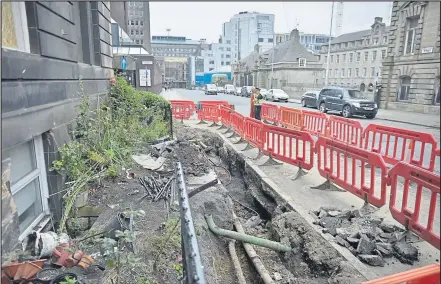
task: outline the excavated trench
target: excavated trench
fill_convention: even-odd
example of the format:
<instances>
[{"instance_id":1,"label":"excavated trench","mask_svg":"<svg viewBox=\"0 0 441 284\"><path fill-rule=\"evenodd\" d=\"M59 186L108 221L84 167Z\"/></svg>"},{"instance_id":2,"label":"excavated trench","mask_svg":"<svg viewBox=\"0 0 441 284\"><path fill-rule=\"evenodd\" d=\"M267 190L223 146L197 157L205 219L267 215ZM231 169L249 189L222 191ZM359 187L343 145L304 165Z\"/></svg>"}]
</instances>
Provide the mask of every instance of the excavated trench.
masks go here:
<instances>
[{"instance_id":1,"label":"excavated trench","mask_svg":"<svg viewBox=\"0 0 441 284\"><path fill-rule=\"evenodd\" d=\"M222 184L217 185L217 189L221 191L226 200L231 199L235 213L239 218L244 228L246 234L282 243L291 247L292 251L285 253L278 252L258 246L253 246L275 283L360 283L367 280L349 263L294 210L271 189L251 167L247 166L245 155L237 152L217 134L199 129L193 128L177 123L175 129L178 139L199 139L207 146L205 152ZM191 208L202 208L198 203L203 203L203 210L197 209L192 211L195 224L202 224L203 214L213 214L214 220L217 226L229 230L234 230L233 224L229 208L225 208L225 216L219 216L219 203L212 200L205 194L211 194L211 189L196 195ZM236 277L230 280L224 279L219 274L207 258L208 248L204 246L206 236L202 236L199 240L203 262L206 267L207 283L237 283ZM236 248L247 283L263 283L244 251L241 242L236 242ZM229 262L228 245L218 246L219 253L227 256ZM209 232L211 238L226 239ZM231 262L228 266L232 267Z\"/></svg>"}]
</instances>

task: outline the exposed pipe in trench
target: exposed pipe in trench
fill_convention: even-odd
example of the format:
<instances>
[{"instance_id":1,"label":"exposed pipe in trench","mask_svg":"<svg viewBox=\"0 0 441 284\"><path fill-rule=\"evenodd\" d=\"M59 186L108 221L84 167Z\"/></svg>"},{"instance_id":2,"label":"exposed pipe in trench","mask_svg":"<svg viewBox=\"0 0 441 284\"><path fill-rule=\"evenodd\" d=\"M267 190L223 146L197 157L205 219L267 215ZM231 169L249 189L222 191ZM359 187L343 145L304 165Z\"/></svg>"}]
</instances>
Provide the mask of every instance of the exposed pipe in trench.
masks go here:
<instances>
[{"instance_id":1,"label":"exposed pipe in trench","mask_svg":"<svg viewBox=\"0 0 441 284\"><path fill-rule=\"evenodd\" d=\"M238 282L238 284L247 284L241 268L240 262L237 256L236 250L235 247L235 242L234 240L230 240L228 245L229 249L229 252L231 257Z\"/></svg>"},{"instance_id":2,"label":"exposed pipe in trench","mask_svg":"<svg viewBox=\"0 0 441 284\"><path fill-rule=\"evenodd\" d=\"M280 243L256 237L242 233L237 232L223 229L216 226L211 215L205 215L206 220L209 228L214 234L226 237L244 242L271 249L277 251L283 252L287 252L291 251L291 248L287 246Z\"/></svg>"}]
</instances>

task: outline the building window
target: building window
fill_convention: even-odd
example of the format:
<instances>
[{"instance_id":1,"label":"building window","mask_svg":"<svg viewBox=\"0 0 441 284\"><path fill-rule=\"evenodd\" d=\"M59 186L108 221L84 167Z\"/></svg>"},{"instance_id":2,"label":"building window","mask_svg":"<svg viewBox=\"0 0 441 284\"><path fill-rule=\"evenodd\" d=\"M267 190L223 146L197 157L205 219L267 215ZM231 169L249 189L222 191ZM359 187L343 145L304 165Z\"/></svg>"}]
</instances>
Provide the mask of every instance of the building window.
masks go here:
<instances>
[{"instance_id":1,"label":"building window","mask_svg":"<svg viewBox=\"0 0 441 284\"><path fill-rule=\"evenodd\" d=\"M230 64L230 62L227 61L226 64L228 67Z\"/></svg>"},{"instance_id":2,"label":"building window","mask_svg":"<svg viewBox=\"0 0 441 284\"><path fill-rule=\"evenodd\" d=\"M367 68L365 68L367 67L363 68L363 74L362 75L364 79L367 75Z\"/></svg>"},{"instance_id":3,"label":"building window","mask_svg":"<svg viewBox=\"0 0 441 284\"><path fill-rule=\"evenodd\" d=\"M139 35L139 31L137 29L135 32L136 35Z\"/></svg>"},{"instance_id":4,"label":"building window","mask_svg":"<svg viewBox=\"0 0 441 284\"><path fill-rule=\"evenodd\" d=\"M352 74L351 75L352 69L350 68L348 68L348 78L351 78Z\"/></svg>"},{"instance_id":5,"label":"building window","mask_svg":"<svg viewBox=\"0 0 441 284\"><path fill-rule=\"evenodd\" d=\"M226 51L231 51L231 48L226 48Z\"/></svg>"},{"instance_id":6,"label":"building window","mask_svg":"<svg viewBox=\"0 0 441 284\"><path fill-rule=\"evenodd\" d=\"M343 54L342 57L342 62L345 63L346 61L346 54Z\"/></svg>"},{"instance_id":7,"label":"building window","mask_svg":"<svg viewBox=\"0 0 441 284\"><path fill-rule=\"evenodd\" d=\"M131 35L134 35L134 30L129 31L131 32Z\"/></svg>"},{"instance_id":8,"label":"building window","mask_svg":"<svg viewBox=\"0 0 441 284\"><path fill-rule=\"evenodd\" d=\"M411 82L411 78L409 76L405 76L400 78L400 85L399 92L398 96L399 100L408 100L409 96L410 86Z\"/></svg>"},{"instance_id":9,"label":"building window","mask_svg":"<svg viewBox=\"0 0 441 284\"><path fill-rule=\"evenodd\" d=\"M373 66L371 69L371 77L374 78L376 77L375 69Z\"/></svg>"},{"instance_id":10,"label":"building window","mask_svg":"<svg viewBox=\"0 0 441 284\"><path fill-rule=\"evenodd\" d=\"M387 36L383 36L383 44L386 44L387 42Z\"/></svg>"},{"instance_id":11,"label":"building window","mask_svg":"<svg viewBox=\"0 0 441 284\"><path fill-rule=\"evenodd\" d=\"M327 63L328 57L329 56L325 56L324 58L324 62Z\"/></svg>"},{"instance_id":12,"label":"building window","mask_svg":"<svg viewBox=\"0 0 441 284\"><path fill-rule=\"evenodd\" d=\"M407 19L405 41L404 54L412 54L414 53L415 39L416 29L418 25L419 17L412 17L414 18L409 18Z\"/></svg>"},{"instance_id":13,"label":"building window","mask_svg":"<svg viewBox=\"0 0 441 284\"><path fill-rule=\"evenodd\" d=\"M134 21L132 19L131 24L132 25L134 25Z\"/></svg>"},{"instance_id":14,"label":"building window","mask_svg":"<svg viewBox=\"0 0 441 284\"><path fill-rule=\"evenodd\" d=\"M299 67L306 67L306 58L299 58Z\"/></svg>"},{"instance_id":15,"label":"building window","mask_svg":"<svg viewBox=\"0 0 441 284\"><path fill-rule=\"evenodd\" d=\"M140 25L143 26L143 21L140 21Z\"/></svg>"},{"instance_id":16,"label":"building window","mask_svg":"<svg viewBox=\"0 0 441 284\"><path fill-rule=\"evenodd\" d=\"M231 40L226 40L227 45L228 44L231 44Z\"/></svg>"},{"instance_id":17,"label":"building window","mask_svg":"<svg viewBox=\"0 0 441 284\"><path fill-rule=\"evenodd\" d=\"M369 53L368 52L364 52L364 62L368 62L368 57Z\"/></svg>"},{"instance_id":18,"label":"building window","mask_svg":"<svg viewBox=\"0 0 441 284\"><path fill-rule=\"evenodd\" d=\"M350 53L349 56L349 63L352 63L353 61L353 53Z\"/></svg>"},{"instance_id":19,"label":"building window","mask_svg":"<svg viewBox=\"0 0 441 284\"><path fill-rule=\"evenodd\" d=\"M359 68L355 68L355 77L358 78L359 78Z\"/></svg>"},{"instance_id":20,"label":"building window","mask_svg":"<svg viewBox=\"0 0 441 284\"><path fill-rule=\"evenodd\" d=\"M19 223L19 227L21 235L19 239L23 239L43 218L49 212L48 201L48 193L45 166L42 139L41 135L30 141L24 143L2 153L2 157L9 157L11 160L11 171L10 180L12 196L17 208Z\"/></svg>"},{"instance_id":21,"label":"building window","mask_svg":"<svg viewBox=\"0 0 441 284\"><path fill-rule=\"evenodd\" d=\"M137 38L136 43L137 44L139 44L139 40Z\"/></svg>"},{"instance_id":22,"label":"building window","mask_svg":"<svg viewBox=\"0 0 441 284\"><path fill-rule=\"evenodd\" d=\"M140 35L143 35L143 30L140 30Z\"/></svg>"},{"instance_id":23,"label":"building window","mask_svg":"<svg viewBox=\"0 0 441 284\"><path fill-rule=\"evenodd\" d=\"M222 66L224 66L224 62L222 60L221 65Z\"/></svg>"},{"instance_id":24,"label":"building window","mask_svg":"<svg viewBox=\"0 0 441 284\"><path fill-rule=\"evenodd\" d=\"M230 58L230 55L228 54L224 57L229 58Z\"/></svg>"},{"instance_id":25,"label":"building window","mask_svg":"<svg viewBox=\"0 0 441 284\"><path fill-rule=\"evenodd\" d=\"M268 38L268 42L271 43L273 42L273 38Z\"/></svg>"},{"instance_id":26,"label":"building window","mask_svg":"<svg viewBox=\"0 0 441 284\"><path fill-rule=\"evenodd\" d=\"M265 40L262 38L258 38L258 42L263 42Z\"/></svg>"},{"instance_id":27,"label":"building window","mask_svg":"<svg viewBox=\"0 0 441 284\"><path fill-rule=\"evenodd\" d=\"M135 21L135 25L138 25L138 21Z\"/></svg>"},{"instance_id":28,"label":"building window","mask_svg":"<svg viewBox=\"0 0 441 284\"><path fill-rule=\"evenodd\" d=\"M334 78L338 78L338 69L335 69L335 74Z\"/></svg>"},{"instance_id":29,"label":"building window","mask_svg":"<svg viewBox=\"0 0 441 284\"><path fill-rule=\"evenodd\" d=\"M212 61L209 61L209 64L214 64L214 63L213 59Z\"/></svg>"},{"instance_id":30,"label":"building window","mask_svg":"<svg viewBox=\"0 0 441 284\"><path fill-rule=\"evenodd\" d=\"M2 47L19 50L25 52L30 52L30 45L26 13L25 2L2 2L1 7L2 5Z\"/></svg>"},{"instance_id":31,"label":"building window","mask_svg":"<svg viewBox=\"0 0 441 284\"><path fill-rule=\"evenodd\" d=\"M360 91L363 92L365 91L365 85L366 84L362 83L360 85Z\"/></svg>"},{"instance_id":32,"label":"building window","mask_svg":"<svg viewBox=\"0 0 441 284\"><path fill-rule=\"evenodd\" d=\"M372 62L376 61L377 53L377 51L373 51L372 56Z\"/></svg>"},{"instance_id":33,"label":"building window","mask_svg":"<svg viewBox=\"0 0 441 284\"><path fill-rule=\"evenodd\" d=\"M333 63L333 55L331 55L330 58L330 63Z\"/></svg>"},{"instance_id":34,"label":"building window","mask_svg":"<svg viewBox=\"0 0 441 284\"><path fill-rule=\"evenodd\" d=\"M141 38L140 43L143 44L143 40Z\"/></svg>"},{"instance_id":35,"label":"building window","mask_svg":"<svg viewBox=\"0 0 441 284\"><path fill-rule=\"evenodd\" d=\"M356 61L359 62L360 62L361 56L361 52L357 52L356 57Z\"/></svg>"},{"instance_id":36,"label":"building window","mask_svg":"<svg viewBox=\"0 0 441 284\"><path fill-rule=\"evenodd\" d=\"M378 43L378 38L375 38L374 41L374 45L377 45Z\"/></svg>"},{"instance_id":37,"label":"building window","mask_svg":"<svg viewBox=\"0 0 441 284\"><path fill-rule=\"evenodd\" d=\"M345 68L341 69L341 77L344 78L345 74L345 69L343 69Z\"/></svg>"},{"instance_id":38,"label":"building window","mask_svg":"<svg viewBox=\"0 0 441 284\"><path fill-rule=\"evenodd\" d=\"M384 48L381 52L381 56L383 60L386 56L386 51Z\"/></svg>"},{"instance_id":39,"label":"building window","mask_svg":"<svg viewBox=\"0 0 441 284\"><path fill-rule=\"evenodd\" d=\"M340 55L336 55L336 63L339 63L340 61Z\"/></svg>"}]
</instances>

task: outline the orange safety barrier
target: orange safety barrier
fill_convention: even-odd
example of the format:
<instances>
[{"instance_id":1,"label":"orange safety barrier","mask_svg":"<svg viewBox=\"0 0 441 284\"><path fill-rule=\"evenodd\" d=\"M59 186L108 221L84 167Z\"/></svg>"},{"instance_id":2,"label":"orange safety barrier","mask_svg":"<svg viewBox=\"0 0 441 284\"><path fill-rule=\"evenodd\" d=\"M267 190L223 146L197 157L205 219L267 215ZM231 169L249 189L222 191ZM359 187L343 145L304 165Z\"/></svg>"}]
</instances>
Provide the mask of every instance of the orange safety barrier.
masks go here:
<instances>
[{"instance_id":1,"label":"orange safety barrier","mask_svg":"<svg viewBox=\"0 0 441 284\"><path fill-rule=\"evenodd\" d=\"M263 149L264 137L263 133L264 129L263 128L263 124L261 121L251 118L246 117L248 118L245 118L244 139L251 145L259 149Z\"/></svg>"},{"instance_id":2,"label":"orange safety barrier","mask_svg":"<svg viewBox=\"0 0 441 284\"><path fill-rule=\"evenodd\" d=\"M195 110L195 106L193 101L179 100L170 100L172 110L172 114L174 118L179 119L188 119L193 115Z\"/></svg>"},{"instance_id":3,"label":"orange safety barrier","mask_svg":"<svg viewBox=\"0 0 441 284\"><path fill-rule=\"evenodd\" d=\"M200 105L201 109L199 109L197 113L198 115L198 119L202 121L208 121L213 122L215 123L219 121L219 112L220 110L219 105L213 104L209 104L201 103Z\"/></svg>"},{"instance_id":4,"label":"orange safety barrier","mask_svg":"<svg viewBox=\"0 0 441 284\"><path fill-rule=\"evenodd\" d=\"M439 209L439 204L437 205L437 200L439 203L440 188L440 176L432 172L404 162L398 162L389 172L388 182L391 187L389 208L393 218L420 237L440 250L440 235L434 231L434 225L439 224L440 220L435 220L436 213ZM423 199L430 199L429 204L422 204ZM397 178L401 176L404 180L403 185ZM430 190L430 197L425 195L429 195L429 192L423 192L423 188ZM413 211L408 207L409 203L413 203ZM409 200L411 196L415 196L415 200ZM416 187L411 187L412 183ZM425 218L422 220L419 218Z\"/></svg>"},{"instance_id":5,"label":"orange safety barrier","mask_svg":"<svg viewBox=\"0 0 441 284\"><path fill-rule=\"evenodd\" d=\"M440 266L441 265L437 264L430 265L395 274L377 279L365 282L363 284L440 284Z\"/></svg>"},{"instance_id":6,"label":"orange safety barrier","mask_svg":"<svg viewBox=\"0 0 441 284\"><path fill-rule=\"evenodd\" d=\"M230 117L231 119L231 127L233 131L241 137L243 138L244 133L245 129L245 117L242 115L236 112L232 112Z\"/></svg>"},{"instance_id":7,"label":"orange safety barrier","mask_svg":"<svg viewBox=\"0 0 441 284\"><path fill-rule=\"evenodd\" d=\"M282 128L282 127L268 125L264 125L264 145L262 151L264 154L279 160L299 167L299 168L308 170L312 168L314 164L314 141L312 137L309 133L298 130Z\"/></svg>"},{"instance_id":8,"label":"orange safety barrier","mask_svg":"<svg viewBox=\"0 0 441 284\"><path fill-rule=\"evenodd\" d=\"M301 130L303 126L303 119L302 110L299 109L295 109L281 106L280 108L279 106L279 124L282 126L290 129Z\"/></svg>"},{"instance_id":9,"label":"orange safety barrier","mask_svg":"<svg viewBox=\"0 0 441 284\"><path fill-rule=\"evenodd\" d=\"M206 104L210 104L219 105L217 106L223 105L228 107L229 105L230 104L226 101L214 100L202 100L197 103L208 105Z\"/></svg>"},{"instance_id":10,"label":"orange safety barrier","mask_svg":"<svg viewBox=\"0 0 441 284\"><path fill-rule=\"evenodd\" d=\"M328 121L329 133L328 137L346 143L350 145L356 146L362 148L362 142L363 128L359 121L354 120L346 118L335 116L330 116L330 118Z\"/></svg>"},{"instance_id":11,"label":"orange safety barrier","mask_svg":"<svg viewBox=\"0 0 441 284\"><path fill-rule=\"evenodd\" d=\"M225 107L227 106L221 105L219 114L221 119L222 125L229 128L231 123L231 113L232 111L231 106Z\"/></svg>"},{"instance_id":12,"label":"orange safety barrier","mask_svg":"<svg viewBox=\"0 0 441 284\"><path fill-rule=\"evenodd\" d=\"M370 124L365 129L363 135L364 144L363 148L370 151L381 154L385 162L394 165L401 161L404 161L422 168L432 171L434 170L437 142L433 135L426 133L409 130L374 124ZM429 145L429 149L425 148Z\"/></svg>"},{"instance_id":13,"label":"orange safety barrier","mask_svg":"<svg viewBox=\"0 0 441 284\"><path fill-rule=\"evenodd\" d=\"M319 173L329 181L334 183L349 192L369 203L379 208L386 204L387 176L387 166L379 154L370 152L366 150L324 137L319 137L316 143L315 151L317 154L317 166ZM377 168L381 170L380 191L378 195L375 191L375 186L377 180L375 170ZM368 169L365 165L370 164L371 169ZM357 166L357 162L361 164L361 168ZM361 172L357 174L358 169Z\"/></svg>"},{"instance_id":14,"label":"orange safety barrier","mask_svg":"<svg viewBox=\"0 0 441 284\"><path fill-rule=\"evenodd\" d=\"M278 106L271 104L262 104L261 111L261 117L262 119L267 121L276 125L279 124L279 110Z\"/></svg>"},{"instance_id":15,"label":"orange safety barrier","mask_svg":"<svg viewBox=\"0 0 441 284\"><path fill-rule=\"evenodd\" d=\"M315 136L326 136L328 121L326 114L318 112L304 110L302 111L303 121L302 130L310 133Z\"/></svg>"}]
</instances>

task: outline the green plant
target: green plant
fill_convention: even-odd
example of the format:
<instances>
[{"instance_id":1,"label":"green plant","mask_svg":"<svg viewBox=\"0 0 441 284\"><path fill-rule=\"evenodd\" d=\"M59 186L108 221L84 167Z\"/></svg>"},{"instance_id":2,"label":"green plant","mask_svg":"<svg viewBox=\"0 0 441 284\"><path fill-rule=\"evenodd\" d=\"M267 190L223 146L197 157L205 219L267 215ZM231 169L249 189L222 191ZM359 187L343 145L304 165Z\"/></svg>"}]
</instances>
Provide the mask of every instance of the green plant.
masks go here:
<instances>
[{"instance_id":1,"label":"green plant","mask_svg":"<svg viewBox=\"0 0 441 284\"><path fill-rule=\"evenodd\" d=\"M177 263L173 264L173 267L177 272L179 276L179 277L183 277L183 268L182 264L175 264Z\"/></svg>"},{"instance_id":2,"label":"green plant","mask_svg":"<svg viewBox=\"0 0 441 284\"><path fill-rule=\"evenodd\" d=\"M60 284L74 284L78 283L77 280L72 278L68 276L66 276L64 281L60 282Z\"/></svg>"}]
</instances>

